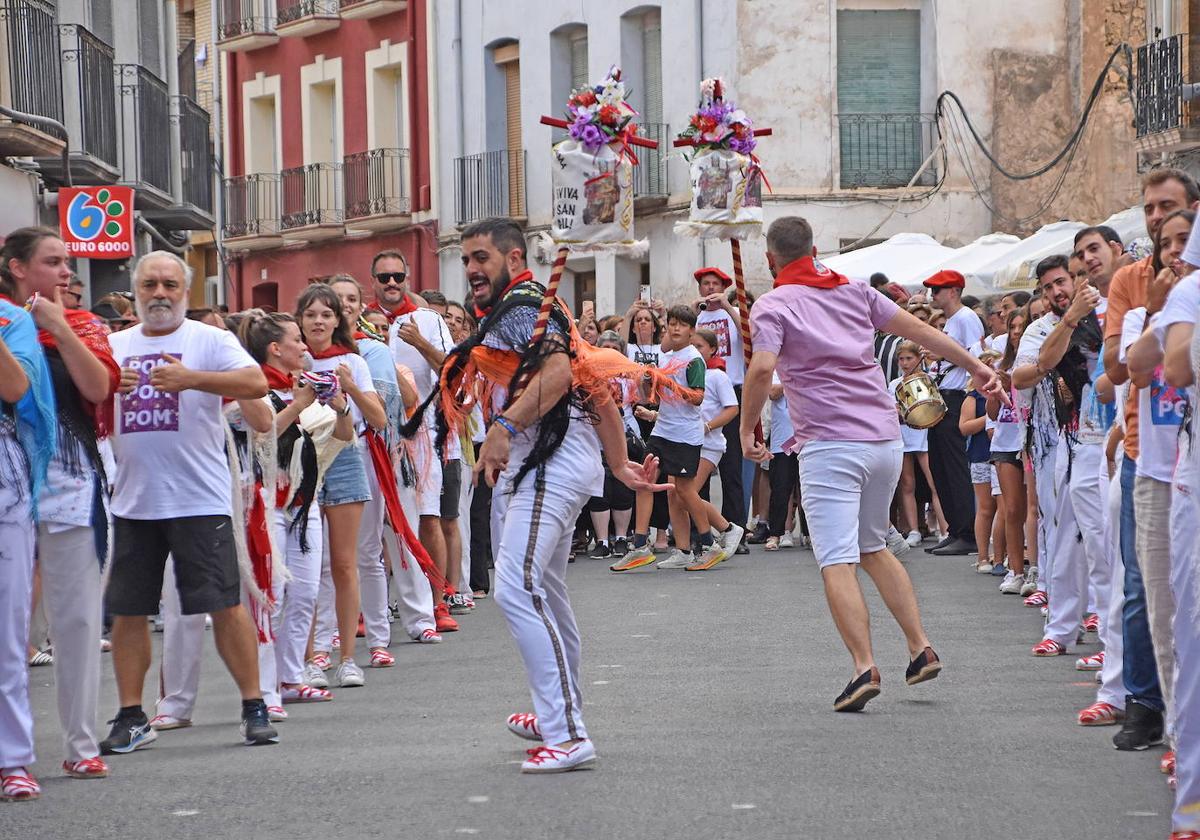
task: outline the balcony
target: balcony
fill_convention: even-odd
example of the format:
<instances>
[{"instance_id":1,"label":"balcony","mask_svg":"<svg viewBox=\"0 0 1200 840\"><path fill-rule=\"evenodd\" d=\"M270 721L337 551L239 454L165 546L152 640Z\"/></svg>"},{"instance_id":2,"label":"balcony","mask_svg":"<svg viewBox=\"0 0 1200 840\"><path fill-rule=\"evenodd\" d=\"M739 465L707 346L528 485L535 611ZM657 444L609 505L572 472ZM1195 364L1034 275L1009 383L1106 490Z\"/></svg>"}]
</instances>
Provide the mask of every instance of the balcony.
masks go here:
<instances>
[{"instance_id":1,"label":"balcony","mask_svg":"<svg viewBox=\"0 0 1200 840\"><path fill-rule=\"evenodd\" d=\"M214 224L213 209L213 153L209 137L210 115L188 96L181 96L177 99L179 110L181 174L181 201L163 209L146 213L149 217L174 230L211 230Z\"/></svg>"},{"instance_id":2,"label":"balcony","mask_svg":"<svg viewBox=\"0 0 1200 840\"><path fill-rule=\"evenodd\" d=\"M343 167L347 226L356 229L378 231L399 228L409 223L411 208L409 185L409 153L407 149L381 148L345 156Z\"/></svg>"},{"instance_id":3,"label":"balcony","mask_svg":"<svg viewBox=\"0 0 1200 840\"><path fill-rule=\"evenodd\" d=\"M407 6L407 0L340 0L341 15L342 19L367 19L405 10Z\"/></svg>"},{"instance_id":4,"label":"balcony","mask_svg":"<svg viewBox=\"0 0 1200 840\"><path fill-rule=\"evenodd\" d=\"M224 217L222 232L225 246L234 251L254 251L277 247L283 244L280 228L280 175L276 173L263 173L233 177L224 180Z\"/></svg>"},{"instance_id":5,"label":"balcony","mask_svg":"<svg viewBox=\"0 0 1200 840\"><path fill-rule=\"evenodd\" d=\"M454 167L456 224L461 227L475 221L494 216L505 216L523 219L527 217L525 171L526 154L524 150L498 150L457 158Z\"/></svg>"},{"instance_id":6,"label":"balcony","mask_svg":"<svg viewBox=\"0 0 1200 840\"><path fill-rule=\"evenodd\" d=\"M1154 153L1186 150L1200 145L1200 110L1181 98L1186 75L1196 81L1195 75L1187 72L1191 62L1200 56L1200 36L1175 35L1138 46L1136 54L1135 90L1134 94L1136 145L1138 151Z\"/></svg>"},{"instance_id":7,"label":"balcony","mask_svg":"<svg viewBox=\"0 0 1200 840\"><path fill-rule=\"evenodd\" d=\"M114 71L119 98L121 175L120 183L135 188L135 207L140 210L157 210L171 205L170 145L167 130L169 123L169 96L166 84L142 65L117 64Z\"/></svg>"},{"instance_id":8,"label":"balcony","mask_svg":"<svg viewBox=\"0 0 1200 840\"><path fill-rule=\"evenodd\" d=\"M644 138L657 141L659 145L657 149L638 147L634 149L639 163L634 168L634 185L635 211L665 205L669 194L669 186L667 176L667 159L673 138L670 133L668 125L659 123L640 123L638 127L638 134Z\"/></svg>"},{"instance_id":9,"label":"balcony","mask_svg":"<svg viewBox=\"0 0 1200 840\"><path fill-rule=\"evenodd\" d=\"M63 109L60 60L60 40L52 6L42 0L0 0L0 105L15 110L63 121ZM66 139L62 132L0 117L0 156L40 156L61 155Z\"/></svg>"},{"instance_id":10,"label":"balcony","mask_svg":"<svg viewBox=\"0 0 1200 840\"><path fill-rule=\"evenodd\" d=\"M274 0L220 0L220 14L218 20L218 48L232 52L252 50L272 45L278 42L279 36L275 29Z\"/></svg>"},{"instance_id":11,"label":"balcony","mask_svg":"<svg viewBox=\"0 0 1200 840\"><path fill-rule=\"evenodd\" d=\"M344 217L342 197L342 165L335 163L314 163L285 170L281 173L282 181L282 214L280 220L280 231L290 240L317 241L344 235Z\"/></svg>"},{"instance_id":12,"label":"balcony","mask_svg":"<svg viewBox=\"0 0 1200 840\"><path fill-rule=\"evenodd\" d=\"M338 0L276 0L276 31L280 37L294 36L306 37L333 29L340 25L339 6Z\"/></svg>"},{"instance_id":13,"label":"balcony","mask_svg":"<svg viewBox=\"0 0 1200 840\"><path fill-rule=\"evenodd\" d=\"M876 188L890 189L906 187L936 145L936 122L933 115L914 113L856 113L837 115L840 158L840 185L841 189ZM928 167L913 186L929 186L936 182L934 167Z\"/></svg>"},{"instance_id":14,"label":"balcony","mask_svg":"<svg viewBox=\"0 0 1200 840\"><path fill-rule=\"evenodd\" d=\"M71 175L76 185L114 184L120 176L120 148L118 142L118 118L113 49L79 24L59 25L63 114L63 121L72 139L71 154ZM56 188L65 182L61 157L37 157L36 161L46 181Z\"/></svg>"}]
</instances>

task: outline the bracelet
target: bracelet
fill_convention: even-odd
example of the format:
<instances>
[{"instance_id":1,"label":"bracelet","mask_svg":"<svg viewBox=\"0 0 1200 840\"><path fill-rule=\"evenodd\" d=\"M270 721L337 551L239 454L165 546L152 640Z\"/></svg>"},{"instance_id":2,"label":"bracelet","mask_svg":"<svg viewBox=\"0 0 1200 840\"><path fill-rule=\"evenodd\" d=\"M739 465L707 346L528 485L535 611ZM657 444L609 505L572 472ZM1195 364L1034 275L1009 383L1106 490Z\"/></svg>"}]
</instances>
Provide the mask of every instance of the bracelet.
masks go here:
<instances>
[{"instance_id":1,"label":"bracelet","mask_svg":"<svg viewBox=\"0 0 1200 840\"><path fill-rule=\"evenodd\" d=\"M498 415L493 422L494 425L499 425L509 432L510 436L514 437L518 434L518 430L514 424L509 420L501 415Z\"/></svg>"},{"instance_id":2,"label":"bracelet","mask_svg":"<svg viewBox=\"0 0 1200 840\"><path fill-rule=\"evenodd\" d=\"M1071 330L1077 329L1079 322L1072 323L1064 318L1063 323Z\"/></svg>"},{"instance_id":3,"label":"bracelet","mask_svg":"<svg viewBox=\"0 0 1200 840\"><path fill-rule=\"evenodd\" d=\"M345 403L344 408L337 413L341 416L350 416L351 412L351 404L348 398Z\"/></svg>"}]
</instances>

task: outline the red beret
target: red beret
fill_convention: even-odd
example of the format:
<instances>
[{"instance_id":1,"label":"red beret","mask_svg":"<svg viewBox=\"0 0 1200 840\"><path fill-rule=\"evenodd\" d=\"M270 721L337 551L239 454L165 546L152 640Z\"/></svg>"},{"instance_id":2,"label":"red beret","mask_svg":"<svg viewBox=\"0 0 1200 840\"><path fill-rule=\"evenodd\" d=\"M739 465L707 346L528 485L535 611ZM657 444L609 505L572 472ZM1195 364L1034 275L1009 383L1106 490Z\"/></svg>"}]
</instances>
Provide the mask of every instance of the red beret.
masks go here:
<instances>
[{"instance_id":1,"label":"red beret","mask_svg":"<svg viewBox=\"0 0 1200 840\"><path fill-rule=\"evenodd\" d=\"M965 280L962 274L956 271L950 270L941 270L925 280L923 286L930 288L959 288L961 289L965 287Z\"/></svg>"},{"instance_id":2,"label":"red beret","mask_svg":"<svg viewBox=\"0 0 1200 840\"><path fill-rule=\"evenodd\" d=\"M715 267L704 267L694 271L694 278L698 284L703 276L707 274L713 274L721 279L725 288L727 288L734 282L726 273L719 268Z\"/></svg>"}]
</instances>

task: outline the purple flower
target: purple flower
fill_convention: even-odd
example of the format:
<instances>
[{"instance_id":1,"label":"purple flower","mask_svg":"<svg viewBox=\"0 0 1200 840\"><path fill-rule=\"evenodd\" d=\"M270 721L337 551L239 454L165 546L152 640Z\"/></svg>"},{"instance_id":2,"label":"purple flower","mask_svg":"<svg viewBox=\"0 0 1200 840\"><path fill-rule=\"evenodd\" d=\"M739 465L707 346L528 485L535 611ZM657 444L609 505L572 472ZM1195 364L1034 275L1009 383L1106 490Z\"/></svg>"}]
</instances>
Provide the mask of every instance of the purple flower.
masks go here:
<instances>
[{"instance_id":1,"label":"purple flower","mask_svg":"<svg viewBox=\"0 0 1200 840\"><path fill-rule=\"evenodd\" d=\"M730 137L728 145L731 150L738 153L748 155L752 153L756 146L756 141L752 134L740 139L735 135Z\"/></svg>"},{"instance_id":2,"label":"purple flower","mask_svg":"<svg viewBox=\"0 0 1200 840\"><path fill-rule=\"evenodd\" d=\"M578 138L588 150L595 150L602 146L605 141L605 137L602 131L596 126L592 124L588 124L582 130Z\"/></svg>"}]
</instances>

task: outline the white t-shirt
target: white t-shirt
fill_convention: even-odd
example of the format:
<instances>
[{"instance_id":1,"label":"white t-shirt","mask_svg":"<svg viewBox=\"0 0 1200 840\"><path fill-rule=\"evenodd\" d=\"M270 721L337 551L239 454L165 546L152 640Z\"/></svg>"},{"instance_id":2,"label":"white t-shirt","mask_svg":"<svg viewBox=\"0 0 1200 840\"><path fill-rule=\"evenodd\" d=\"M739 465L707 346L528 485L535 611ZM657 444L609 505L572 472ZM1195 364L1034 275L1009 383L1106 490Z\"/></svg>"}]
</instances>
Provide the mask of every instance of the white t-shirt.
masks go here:
<instances>
[{"instance_id":1,"label":"white t-shirt","mask_svg":"<svg viewBox=\"0 0 1200 840\"><path fill-rule=\"evenodd\" d=\"M1026 423L1023 417L1024 413L1015 400L1015 394L1010 394L1011 406L1000 405L996 420L994 422L994 431L990 444L992 454L1003 452L1018 452L1024 449L1026 433Z\"/></svg>"},{"instance_id":2,"label":"white t-shirt","mask_svg":"<svg viewBox=\"0 0 1200 840\"><path fill-rule=\"evenodd\" d=\"M231 515L230 476L225 447L225 423L220 395L194 390L166 394L149 385L150 370L167 363L161 356L168 353L190 369L219 373L258 366L231 332L186 319L176 331L164 336L146 337L141 325L108 336L113 355L120 366L139 370L139 384L130 394L116 395L115 429L112 437L116 468L112 513L127 519L162 519L206 515Z\"/></svg>"},{"instance_id":3,"label":"white t-shirt","mask_svg":"<svg viewBox=\"0 0 1200 840\"><path fill-rule=\"evenodd\" d=\"M984 334L983 324L976 313L967 307L963 307L946 321L944 332L964 348L970 349L978 345ZM968 379L966 369L951 365L941 379L938 387L942 390L965 390ZM943 361L940 365L948 365Z\"/></svg>"},{"instance_id":4,"label":"white t-shirt","mask_svg":"<svg viewBox=\"0 0 1200 840\"><path fill-rule=\"evenodd\" d=\"M791 439L794 433L785 392L776 400L768 400L770 412L770 440L769 451L773 454L782 454L784 450L784 444ZM778 385L782 384L777 372L772 373L772 385Z\"/></svg>"},{"instance_id":5,"label":"white t-shirt","mask_svg":"<svg viewBox=\"0 0 1200 840\"><path fill-rule=\"evenodd\" d=\"M901 421L900 426L901 437L904 447L904 452L928 452L928 429L916 429ZM903 381L906 375L902 375L891 381L888 386L888 391L894 398L898 387Z\"/></svg>"},{"instance_id":6,"label":"white t-shirt","mask_svg":"<svg viewBox=\"0 0 1200 840\"><path fill-rule=\"evenodd\" d=\"M413 312L397 317L389 328L389 344L395 361L409 368L413 373L420 404L426 399L438 380L439 371L431 366L425 358L417 349L399 337L399 327L411 321L416 325L422 337L440 352L446 353L456 345L443 318L431 309L419 308ZM449 459L458 459L462 457L461 444L456 435L446 440L446 454ZM427 431L432 440L433 426L432 405L425 416Z\"/></svg>"},{"instance_id":7,"label":"white t-shirt","mask_svg":"<svg viewBox=\"0 0 1200 840\"><path fill-rule=\"evenodd\" d=\"M701 414L701 407L677 398L661 400L652 436L678 443L699 446L703 444L704 436ZM662 351L660 365L663 369L674 367L672 378L683 387L688 387L688 367L697 362L703 369L704 363L699 352L690 344L676 351Z\"/></svg>"},{"instance_id":8,"label":"white t-shirt","mask_svg":"<svg viewBox=\"0 0 1200 840\"><path fill-rule=\"evenodd\" d=\"M725 371L718 369L707 369L705 377L705 390L704 399L701 405L701 422L706 423L712 420L727 407L739 405L733 386ZM702 446L706 450L723 453L727 445L723 428L717 428L705 433Z\"/></svg>"},{"instance_id":9,"label":"white t-shirt","mask_svg":"<svg viewBox=\"0 0 1200 840\"><path fill-rule=\"evenodd\" d=\"M736 319L723 308L701 310L697 315L696 329L709 329L716 334L718 342L716 355L725 360L727 374L734 385L740 386L744 383L745 367L743 343L740 328Z\"/></svg>"},{"instance_id":10,"label":"white t-shirt","mask_svg":"<svg viewBox=\"0 0 1200 840\"><path fill-rule=\"evenodd\" d=\"M1137 389L1138 403L1139 450L1136 466L1136 475L1166 482L1172 482L1178 453L1178 439L1187 405L1187 393L1166 384L1161 364L1154 372L1149 387ZM1128 310L1123 323L1120 348L1120 361L1125 362L1128 350L1143 334L1146 314L1144 306ZM1151 330L1155 332L1156 315L1151 321Z\"/></svg>"},{"instance_id":11,"label":"white t-shirt","mask_svg":"<svg viewBox=\"0 0 1200 840\"><path fill-rule=\"evenodd\" d=\"M640 344L631 343L627 345L626 354L629 359L639 364L659 366L661 350L659 345L655 343L645 345Z\"/></svg>"},{"instance_id":12,"label":"white t-shirt","mask_svg":"<svg viewBox=\"0 0 1200 840\"><path fill-rule=\"evenodd\" d=\"M346 364L351 371L353 380L361 392L374 394L376 391L369 367L364 359L356 353L347 353L324 359L313 359L312 370L316 372L335 372L340 365ZM360 410L354 400L347 396L356 433L360 435L365 432L366 424Z\"/></svg>"}]
</instances>

